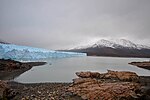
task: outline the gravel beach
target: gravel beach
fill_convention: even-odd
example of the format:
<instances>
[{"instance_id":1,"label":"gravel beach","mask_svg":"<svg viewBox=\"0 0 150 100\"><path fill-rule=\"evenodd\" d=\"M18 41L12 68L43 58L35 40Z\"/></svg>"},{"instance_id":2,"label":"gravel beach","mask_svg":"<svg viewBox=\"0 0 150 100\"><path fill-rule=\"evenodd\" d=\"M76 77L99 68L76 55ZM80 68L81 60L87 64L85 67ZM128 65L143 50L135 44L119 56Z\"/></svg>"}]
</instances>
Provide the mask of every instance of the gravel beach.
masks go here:
<instances>
[{"instance_id":1,"label":"gravel beach","mask_svg":"<svg viewBox=\"0 0 150 100\"><path fill-rule=\"evenodd\" d=\"M129 64L136 66L140 68L142 68L150 70L150 61L145 61L143 62L133 62L129 63Z\"/></svg>"},{"instance_id":2,"label":"gravel beach","mask_svg":"<svg viewBox=\"0 0 150 100\"><path fill-rule=\"evenodd\" d=\"M13 90L16 95L13 99L14 100L83 100L79 97L74 95L70 92L68 92L68 87L72 84L70 83L40 83L28 84L24 84L13 82L8 82L8 85L9 83L11 89Z\"/></svg>"}]
</instances>

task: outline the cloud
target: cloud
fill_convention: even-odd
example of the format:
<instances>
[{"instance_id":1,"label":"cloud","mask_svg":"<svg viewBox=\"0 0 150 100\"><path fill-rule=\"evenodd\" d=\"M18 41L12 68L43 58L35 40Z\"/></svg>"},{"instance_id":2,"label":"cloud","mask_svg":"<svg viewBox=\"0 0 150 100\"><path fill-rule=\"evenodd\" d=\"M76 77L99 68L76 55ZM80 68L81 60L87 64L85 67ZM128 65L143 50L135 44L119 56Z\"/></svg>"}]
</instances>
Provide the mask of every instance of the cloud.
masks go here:
<instances>
[{"instance_id":1,"label":"cloud","mask_svg":"<svg viewBox=\"0 0 150 100\"><path fill-rule=\"evenodd\" d=\"M150 0L126 0L122 1L118 0L63 0L59 1L55 0L16 0L12 1L8 0L0 0L0 37L4 40L17 44L24 45L39 47L50 49L54 49L67 48L92 39L97 38L126 38L139 43L145 44L150 46L150 39L149 41L150 36L149 34L150 30L149 25L150 27L150 15L149 11L150 7Z\"/></svg>"}]
</instances>

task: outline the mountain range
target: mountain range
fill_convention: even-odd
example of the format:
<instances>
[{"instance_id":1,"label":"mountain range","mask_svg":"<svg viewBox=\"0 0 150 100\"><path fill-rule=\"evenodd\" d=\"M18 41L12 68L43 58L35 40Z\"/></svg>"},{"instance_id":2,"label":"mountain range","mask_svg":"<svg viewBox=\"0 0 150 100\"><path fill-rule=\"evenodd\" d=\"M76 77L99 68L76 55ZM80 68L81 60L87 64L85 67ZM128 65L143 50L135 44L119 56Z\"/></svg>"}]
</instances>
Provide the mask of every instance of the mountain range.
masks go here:
<instances>
[{"instance_id":1,"label":"mountain range","mask_svg":"<svg viewBox=\"0 0 150 100\"><path fill-rule=\"evenodd\" d=\"M87 53L88 56L104 56L121 57L143 57L150 58L150 47L147 46L134 43L129 40L123 39L112 39L108 40L104 39L101 39L97 41L92 43L80 46L79 46L72 48L64 50L62 51L69 51L74 52Z\"/></svg>"}]
</instances>

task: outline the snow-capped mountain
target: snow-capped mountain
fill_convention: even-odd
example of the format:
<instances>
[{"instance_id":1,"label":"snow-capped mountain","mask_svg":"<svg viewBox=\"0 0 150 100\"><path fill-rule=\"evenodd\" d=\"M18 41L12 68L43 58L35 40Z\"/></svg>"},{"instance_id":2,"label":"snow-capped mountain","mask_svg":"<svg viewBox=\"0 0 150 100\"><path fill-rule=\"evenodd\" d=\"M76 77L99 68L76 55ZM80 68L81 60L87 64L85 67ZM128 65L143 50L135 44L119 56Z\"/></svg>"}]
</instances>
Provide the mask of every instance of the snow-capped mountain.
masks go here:
<instances>
[{"instance_id":1,"label":"snow-capped mountain","mask_svg":"<svg viewBox=\"0 0 150 100\"><path fill-rule=\"evenodd\" d=\"M123 39L112 39L108 40L104 39L101 39L95 42L90 43L86 45L79 46L65 50L63 51L67 51L80 52L86 53L91 56L91 55L98 56L111 56L132 57L150 57L150 47L147 46L134 43L129 40Z\"/></svg>"},{"instance_id":2,"label":"snow-capped mountain","mask_svg":"<svg viewBox=\"0 0 150 100\"><path fill-rule=\"evenodd\" d=\"M122 48L135 49L150 49L150 47L144 45L136 44L128 40L124 39L113 39L109 40L101 39L93 43L86 45L75 47L68 50L77 49L82 49L91 48L100 47L98 48L104 47L108 47L116 49L115 48L117 49L118 48Z\"/></svg>"},{"instance_id":3,"label":"snow-capped mountain","mask_svg":"<svg viewBox=\"0 0 150 100\"><path fill-rule=\"evenodd\" d=\"M130 41L131 40L121 39L112 39L111 41L115 43L115 44L119 44L120 46L129 48L134 49L132 48L137 49L150 49L150 47L144 45L138 44L136 44Z\"/></svg>"},{"instance_id":4,"label":"snow-capped mountain","mask_svg":"<svg viewBox=\"0 0 150 100\"><path fill-rule=\"evenodd\" d=\"M36 60L41 59L56 58L72 57L82 56L86 56L86 53L82 53L68 52L63 52L51 50L49 50L38 48L30 47L26 46L22 46L11 44L0 43L0 58L8 59L21 60Z\"/></svg>"}]
</instances>

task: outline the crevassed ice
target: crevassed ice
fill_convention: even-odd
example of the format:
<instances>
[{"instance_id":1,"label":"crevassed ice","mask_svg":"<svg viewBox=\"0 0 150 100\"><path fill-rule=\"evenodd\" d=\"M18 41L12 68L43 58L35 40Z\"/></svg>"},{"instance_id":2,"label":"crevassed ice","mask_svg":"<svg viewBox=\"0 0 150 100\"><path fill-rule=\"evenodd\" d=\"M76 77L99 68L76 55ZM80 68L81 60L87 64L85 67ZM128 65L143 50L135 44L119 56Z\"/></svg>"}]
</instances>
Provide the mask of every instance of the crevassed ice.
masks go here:
<instances>
[{"instance_id":1,"label":"crevassed ice","mask_svg":"<svg viewBox=\"0 0 150 100\"><path fill-rule=\"evenodd\" d=\"M42 48L37 48L25 46L20 46L12 44L1 44L0 42L0 58L8 59L21 60L36 60L40 59L55 58L73 57L81 56L85 56L88 54L84 53L68 52L63 52L51 50L41 49Z\"/></svg>"}]
</instances>

